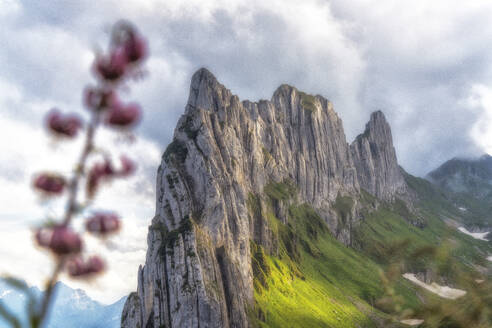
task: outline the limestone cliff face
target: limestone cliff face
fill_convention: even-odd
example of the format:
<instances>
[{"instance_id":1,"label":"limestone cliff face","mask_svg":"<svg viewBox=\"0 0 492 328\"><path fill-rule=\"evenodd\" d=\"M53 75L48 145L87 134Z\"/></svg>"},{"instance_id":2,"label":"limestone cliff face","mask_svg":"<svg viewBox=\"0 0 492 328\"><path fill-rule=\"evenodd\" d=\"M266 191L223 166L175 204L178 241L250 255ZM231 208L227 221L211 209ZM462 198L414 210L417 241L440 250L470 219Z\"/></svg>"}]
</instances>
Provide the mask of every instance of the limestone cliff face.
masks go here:
<instances>
[{"instance_id":1,"label":"limestone cliff face","mask_svg":"<svg viewBox=\"0 0 492 328\"><path fill-rule=\"evenodd\" d=\"M363 178L363 186L371 186L368 191L386 198L402 188L396 171L397 163L390 163L395 158L388 126L380 122L382 114L376 114L368 125L368 138L360 141L361 146L347 144L341 121L329 101L320 96L310 96L288 85L282 85L275 92L270 101L262 100L258 102L241 101L227 89L207 69L201 69L193 75L187 107L176 128L173 141L165 151L158 171L156 213L149 230L146 264L139 269L138 290L128 298L123 314L122 327L249 327L248 310L253 304L253 277L251 263L250 240L260 244L268 251L275 252L275 241L262 217L251 212L249 206L252 197L279 182L296 189L294 202L309 203L325 221L334 235L346 244L350 244L350 225L339 223L339 213L333 207L339 197L351 197L354 201L343 221L357 222L357 199L360 192L359 179ZM285 224L288 220L288 210L282 201L274 204L275 215ZM258 207L265 206L260 199ZM385 175L386 168L393 170ZM354 163L354 154L358 162Z\"/></svg>"},{"instance_id":2,"label":"limestone cliff face","mask_svg":"<svg viewBox=\"0 0 492 328\"><path fill-rule=\"evenodd\" d=\"M397 161L396 154L393 144L390 126L387 122L384 115L380 110L372 114L363 134L359 135L351 145L351 153L356 167L358 180L361 187L370 193L383 200L392 201L398 195L403 196L407 191L407 186Z\"/></svg>"}]
</instances>

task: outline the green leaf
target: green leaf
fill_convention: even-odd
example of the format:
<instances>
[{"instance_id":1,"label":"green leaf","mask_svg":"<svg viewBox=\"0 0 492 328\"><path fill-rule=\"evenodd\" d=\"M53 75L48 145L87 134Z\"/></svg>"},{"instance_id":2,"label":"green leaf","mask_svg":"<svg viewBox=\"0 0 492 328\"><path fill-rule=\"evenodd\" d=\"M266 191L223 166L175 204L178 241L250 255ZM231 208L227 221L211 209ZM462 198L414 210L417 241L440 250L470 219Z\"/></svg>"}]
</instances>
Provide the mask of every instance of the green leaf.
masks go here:
<instances>
[{"instance_id":1,"label":"green leaf","mask_svg":"<svg viewBox=\"0 0 492 328\"><path fill-rule=\"evenodd\" d=\"M26 283L22 280L12 277L4 277L0 279L13 288L23 291L26 295L27 299L25 306L26 306L26 311L28 315L29 321L31 327L38 327L40 322L38 306L38 300ZM15 327L21 327L15 325L10 319L18 320L9 312L5 306L3 306L3 312L1 308L0 310L2 315Z\"/></svg>"},{"instance_id":2,"label":"green leaf","mask_svg":"<svg viewBox=\"0 0 492 328\"><path fill-rule=\"evenodd\" d=\"M22 280L12 277L7 276L0 279L5 282L5 283L14 288L19 290L29 292L29 288L26 283Z\"/></svg>"}]
</instances>

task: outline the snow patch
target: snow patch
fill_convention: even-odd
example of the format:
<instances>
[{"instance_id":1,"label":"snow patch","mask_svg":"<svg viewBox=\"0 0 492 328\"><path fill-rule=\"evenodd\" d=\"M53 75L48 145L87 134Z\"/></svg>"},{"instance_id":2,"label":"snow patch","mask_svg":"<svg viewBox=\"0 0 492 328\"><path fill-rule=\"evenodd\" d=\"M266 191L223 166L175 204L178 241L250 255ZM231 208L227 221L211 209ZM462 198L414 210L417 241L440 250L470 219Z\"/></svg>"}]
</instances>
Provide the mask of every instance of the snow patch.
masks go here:
<instances>
[{"instance_id":1,"label":"snow patch","mask_svg":"<svg viewBox=\"0 0 492 328\"><path fill-rule=\"evenodd\" d=\"M467 209L463 207L458 207L459 210L463 212L467 211Z\"/></svg>"},{"instance_id":2,"label":"snow patch","mask_svg":"<svg viewBox=\"0 0 492 328\"><path fill-rule=\"evenodd\" d=\"M479 240L488 241L488 239L484 238L491 232L480 232L474 233L469 231L464 227L458 227L458 230L474 238Z\"/></svg>"},{"instance_id":3,"label":"snow patch","mask_svg":"<svg viewBox=\"0 0 492 328\"><path fill-rule=\"evenodd\" d=\"M488 261L492 261L492 256L488 256L487 259Z\"/></svg>"},{"instance_id":4,"label":"snow patch","mask_svg":"<svg viewBox=\"0 0 492 328\"><path fill-rule=\"evenodd\" d=\"M417 285L426 289L431 292L435 293L441 297L449 299L456 299L465 295L467 291L456 289L454 289L447 286L441 286L436 283L428 284L422 282L412 273L406 273L402 276L409 280Z\"/></svg>"},{"instance_id":5,"label":"snow patch","mask_svg":"<svg viewBox=\"0 0 492 328\"><path fill-rule=\"evenodd\" d=\"M422 319L406 319L404 320L400 320L400 323L411 326L417 326L423 323L425 321Z\"/></svg>"}]
</instances>

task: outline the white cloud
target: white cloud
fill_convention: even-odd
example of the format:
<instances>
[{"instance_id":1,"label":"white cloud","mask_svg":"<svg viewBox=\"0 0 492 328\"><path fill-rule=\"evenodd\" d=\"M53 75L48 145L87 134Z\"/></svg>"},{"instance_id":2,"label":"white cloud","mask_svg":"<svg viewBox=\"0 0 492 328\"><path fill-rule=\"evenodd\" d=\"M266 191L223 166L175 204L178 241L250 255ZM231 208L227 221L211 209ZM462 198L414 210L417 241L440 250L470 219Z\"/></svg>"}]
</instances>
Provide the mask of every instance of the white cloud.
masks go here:
<instances>
[{"instance_id":1,"label":"white cloud","mask_svg":"<svg viewBox=\"0 0 492 328\"><path fill-rule=\"evenodd\" d=\"M410 172L422 175L453 156L472 156L484 151L472 139L471 132L473 125L482 119L482 112L467 105L465 101L470 95L474 84L488 84L492 82L491 62L492 52L484 41L492 38L492 30L490 23L492 3L480 0L464 3L456 1L428 1L396 2L389 0L375 1L358 0L354 1L331 1L335 17L352 22L353 31L351 36L360 46L367 64L367 69L362 82L360 101L364 107L370 110L379 108L384 111L392 126L396 149L401 163ZM354 111L343 111L342 116L347 117L349 122L362 114Z\"/></svg>"},{"instance_id":2,"label":"white cloud","mask_svg":"<svg viewBox=\"0 0 492 328\"><path fill-rule=\"evenodd\" d=\"M17 9L8 11L9 20L4 25L2 38L10 41L0 54L6 56L2 62L15 57L19 64L0 69L0 75L16 81L30 97L46 97L64 108L76 108L81 99L71 93L89 80L87 66L90 61L93 41L103 45L110 24L122 16L133 21L151 41L150 77L134 89L133 95L142 96L147 115L140 131L165 145L170 140L173 128L186 102L189 77L198 66L207 66L229 87L243 99L269 98L279 83L289 83L307 91L324 95L333 101L344 122L349 140L361 132L370 112L382 108L391 123L397 151L403 166L414 173L423 174L441 162L453 156L475 154L479 151L470 135L473 124L481 119L481 112L459 105L470 96L470 87L476 83L487 85L491 80L491 51L484 41L492 38L492 28L489 23L492 4L483 0L469 1L465 4L457 1L418 1L397 4L393 1L302 1L166 1L103 1L95 8L91 1L66 2L57 0L46 3L31 1L12 2ZM436 129L435 122L439 122L444 128ZM462 131L459 136L449 131Z\"/></svg>"},{"instance_id":3,"label":"white cloud","mask_svg":"<svg viewBox=\"0 0 492 328\"><path fill-rule=\"evenodd\" d=\"M19 12L21 8L20 4L18 0L0 0L0 17L8 17L14 15Z\"/></svg>"},{"instance_id":4,"label":"white cloud","mask_svg":"<svg viewBox=\"0 0 492 328\"><path fill-rule=\"evenodd\" d=\"M475 106L481 109L483 112L480 120L475 123L472 129L472 136L477 144L481 146L487 153L492 154L492 89L484 85L474 85L472 89L472 93L468 99L471 106Z\"/></svg>"}]
</instances>

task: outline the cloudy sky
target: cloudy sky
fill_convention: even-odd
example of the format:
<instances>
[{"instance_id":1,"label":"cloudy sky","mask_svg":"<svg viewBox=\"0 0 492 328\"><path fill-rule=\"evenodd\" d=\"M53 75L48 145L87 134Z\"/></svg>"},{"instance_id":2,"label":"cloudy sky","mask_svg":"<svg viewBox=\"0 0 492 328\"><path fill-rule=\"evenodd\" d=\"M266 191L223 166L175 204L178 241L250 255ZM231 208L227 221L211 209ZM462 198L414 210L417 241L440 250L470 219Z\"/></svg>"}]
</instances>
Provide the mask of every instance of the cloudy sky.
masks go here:
<instances>
[{"instance_id":1,"label":"cloudy sky","mask_svg":"<svg viewBox=\"0 0 492 328\"><path fill-rule=\"evenodd\" d=\"M424 0L404 1L382 0L311 0L297 1L275 0L136 0L74 1L0 0L0 186L0 272L15 274L34 284L40 284L50 271L50 258L32 247L30 227L59 212L60 203L44 203L28 189L33 173L48 168L68 173L80 142L56 143L41 129L41 122L46 111L55 106L63 110L82 112L81 89L93 81L90 71L94 49L105 44L111 24L121 18L131 19L149 40L151 55L146 65L148 73L146 79L131 86L130 98L140 101L146 114L137 130L138 142L132 143L105 130L98 138L99 143L140 159L140 169L134 178L115 183L100 194L94 207L117 209L125 217L125 225L121 235L101 245L95 240L88 240L88 250L98 250L108 259L111 269L105 276L91 284L68 281L69 285L82 287L93 297L104 302L110 302L136 288L136 272L145 255L147 226L154 213L154 175L162 152L171 138L176 121L184 110L191 74L200 67L206 66L228 87L242 99L268 99L280 83L288 83L310 93L323 95L332 101L343 121L349 142L361 131L373 110L383 109L392 127L395 145L400 163L410 173L421 176L453 156L473 156L492 151L492 2L485 0Z\"/></svg>"}]
</instances>

